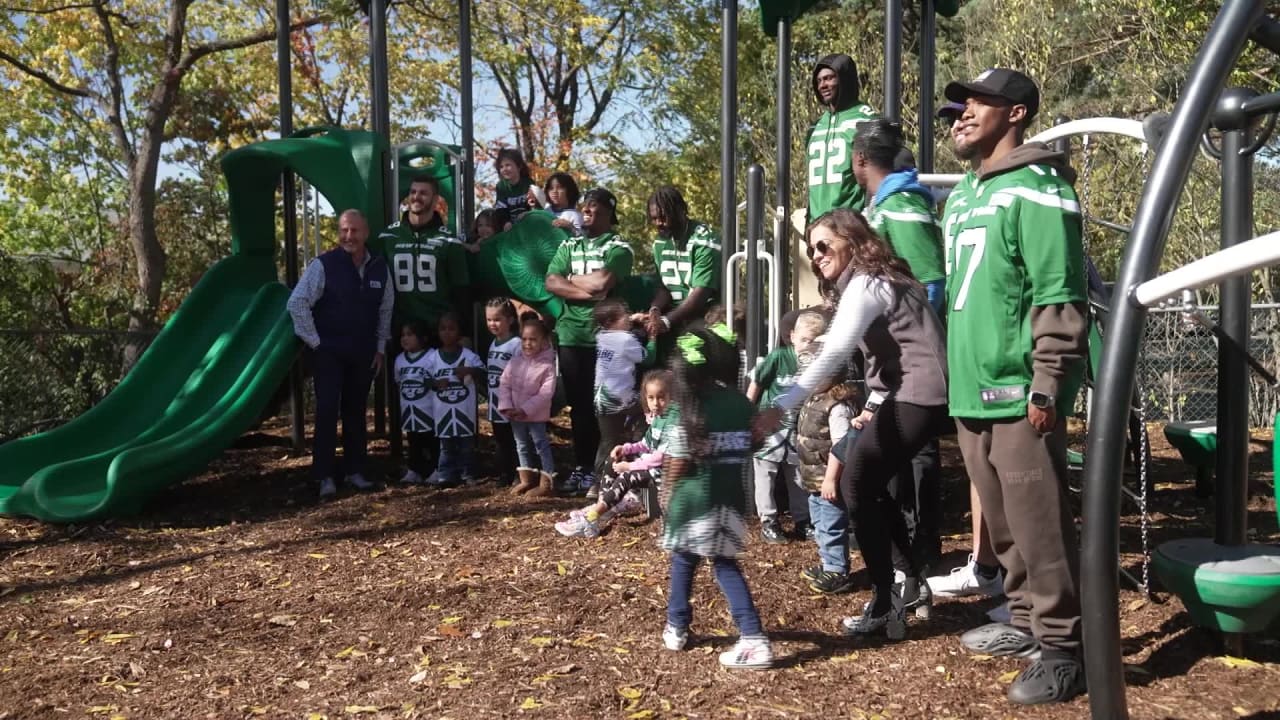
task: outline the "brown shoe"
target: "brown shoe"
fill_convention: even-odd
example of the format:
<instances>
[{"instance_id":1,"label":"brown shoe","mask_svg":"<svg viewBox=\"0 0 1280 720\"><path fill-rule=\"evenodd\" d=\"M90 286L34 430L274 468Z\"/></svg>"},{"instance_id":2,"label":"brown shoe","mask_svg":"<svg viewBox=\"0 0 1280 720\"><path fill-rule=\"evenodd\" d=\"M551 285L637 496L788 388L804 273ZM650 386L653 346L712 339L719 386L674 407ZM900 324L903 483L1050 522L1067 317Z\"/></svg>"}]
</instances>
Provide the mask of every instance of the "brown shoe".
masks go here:
<instances>
[{"instance_id":1,"label":"brown shoe","mask_svg":"<svg viewBox=\"0 0 1280 720\"><path fill-rule=\"evenodd\" d=\"M553 479L552 475L546 472L541 472L538 486L527 493L527 497L553 497L556 495L553 484Z\"/></svg>"},{"instance_id":2,"label":"brown shoe","mask_svg":"<svg viewBox=\"0 0 1280 720\"><path fill-rule=\"evenodd\" d=\"M510 491L512 495L520 495L528 492L538 487L537 470L525 468L518 468L517 470L519 481Z\"/></svg>"}]
</instances>

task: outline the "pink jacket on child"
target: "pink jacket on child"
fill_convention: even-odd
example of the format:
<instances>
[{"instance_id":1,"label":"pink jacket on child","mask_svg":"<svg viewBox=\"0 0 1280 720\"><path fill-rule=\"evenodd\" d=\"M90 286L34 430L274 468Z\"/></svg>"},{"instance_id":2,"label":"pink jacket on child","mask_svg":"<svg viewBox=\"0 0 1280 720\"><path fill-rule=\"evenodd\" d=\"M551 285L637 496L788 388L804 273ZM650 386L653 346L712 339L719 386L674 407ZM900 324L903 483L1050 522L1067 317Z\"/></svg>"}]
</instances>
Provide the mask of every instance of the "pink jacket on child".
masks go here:
<instances>
[{"instance_id":1,"label":"pink jacket on child","mask_svg":"<svg viewBox=\"0 0 1280 720\"><path fill-rule=\"evenodd\" d=\"M526 415L520 422L546 422L550 420L550 411L556 384L556 358L554 350L549 347L530 358L523 351L516 353L507 364L500 379L498 390L499 412L515 409L521 409Z\"/></svg>"}]
</instances>

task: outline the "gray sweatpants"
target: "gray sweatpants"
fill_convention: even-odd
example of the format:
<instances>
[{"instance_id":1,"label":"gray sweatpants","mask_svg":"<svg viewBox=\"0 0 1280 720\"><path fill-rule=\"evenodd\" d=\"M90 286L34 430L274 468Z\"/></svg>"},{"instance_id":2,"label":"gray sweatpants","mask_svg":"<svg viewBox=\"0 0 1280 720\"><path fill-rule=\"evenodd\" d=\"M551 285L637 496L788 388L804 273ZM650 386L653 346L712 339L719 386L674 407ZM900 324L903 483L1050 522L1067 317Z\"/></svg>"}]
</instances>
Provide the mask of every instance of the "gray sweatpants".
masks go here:
<instances>
[{"instance_id":1,"label":"gray sweatpants","mask_svg":"<svg viewBox=\"0 0 1280 720\"><path fill-rule=\"evenodd\" d=\"M781 474L781 480L789 486L795 484L797 465L753 458L753 467L754 497L757 514L762 521L767 520L777 519L778 511L773 493L777 476Z\"/></svg>"},{"instance_id":2,"label":"gray sweatpants","mask_svg":"<svg viewBox=\"0 0 1280 720\"><path fill-rule=\"evenodd\" d=\"M1005 571L1005 590L1015 626L1032 633L1043 645L1074 652L1080 645L1079 555L1076 529L1067 494L1066 421L1061 417L1052 432L1042 435L1024 417L1007 419L957 419L958 441L970 480L978 492L993 547Z\"/></svg>"}]
</instances>

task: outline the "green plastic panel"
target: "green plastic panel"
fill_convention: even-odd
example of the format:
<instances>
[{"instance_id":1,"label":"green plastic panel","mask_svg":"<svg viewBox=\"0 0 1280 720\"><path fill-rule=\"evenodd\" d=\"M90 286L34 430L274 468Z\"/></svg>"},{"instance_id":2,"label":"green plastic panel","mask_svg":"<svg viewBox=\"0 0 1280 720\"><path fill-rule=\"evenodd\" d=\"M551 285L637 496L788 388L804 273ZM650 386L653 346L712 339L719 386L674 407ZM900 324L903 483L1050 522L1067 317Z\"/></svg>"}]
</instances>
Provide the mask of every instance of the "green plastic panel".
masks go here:
<instances>
[{"instance_id":1,"label":"green plastic panel","mask_svg":"<svg viewBox=\"0 0 1280 720\"><path fill-rule=\"evenodd\" d=\"M260 143L229 152L221 162L229 187L233 254L208 270L123 381L95 407L61 427L0 446L0 513L31 516L47 521L66 522L137 513L158 490L197 474L243 432L253 426L286 377L300 347L286 309L289 290L279 282L275 258L277 190L282 171L290 167L324 195L336 210L358 208L372 218L380 217L382 178L378 165L385 145L370 132L310 127L288 138Z\"/></svg>"}]
</instances>

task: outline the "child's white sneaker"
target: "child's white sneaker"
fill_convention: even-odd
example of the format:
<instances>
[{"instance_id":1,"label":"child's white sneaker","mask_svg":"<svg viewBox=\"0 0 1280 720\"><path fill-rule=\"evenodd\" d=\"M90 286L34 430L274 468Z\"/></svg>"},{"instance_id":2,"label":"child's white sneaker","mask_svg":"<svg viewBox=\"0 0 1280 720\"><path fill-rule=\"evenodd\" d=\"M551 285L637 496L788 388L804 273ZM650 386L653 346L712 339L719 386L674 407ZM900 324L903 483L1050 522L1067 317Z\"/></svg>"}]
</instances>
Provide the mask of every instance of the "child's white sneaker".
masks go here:
<instances>
[{"instance_id":1,"label":"child's white sneaker","mask_svg":"<svg viewBox=\"0 0 1280 720\"><path fill-rule=\"evenodd\" d=\"M584 516L559 522L554 525L557 532L567 537L596 538L599 534L598 524L589 520Z\"/></svg>"},{"instance_id":2,"label":"child's white sneaker","mask_svg":"<svg viewBox=\"0 0 1280 720\"><path fill-rule=\"evenodd\" d=\"M761 636L741 637L732 649L720 654L719 659L720 664L726 668L749 669L764 669L772 666L773 659L772 650L767 637Z\"/></svg>"},{"instance_id":3,"label":"child's white sneaker","mask_svg":"<svg viewBox=\"0 0 1280 720\"><path fill-rule=\"evenodd\" d=\"M424 483L424 478L414 470L410 469L400 478L400 483L410 485L419 485Z\"/></svg>"},{"instance_id":4,"label":"child's white sneaker","mask_svg":"<svg viewBox=\"0 0 1280 720\"><path fill-rule=\"evenodd\" d=\"M679 628L669 623L665 625L662 635L663 643L666 649L673 651L681 651L685 649L688 641L688 633L687 628Z\"/></svg>"}]
</instances>

